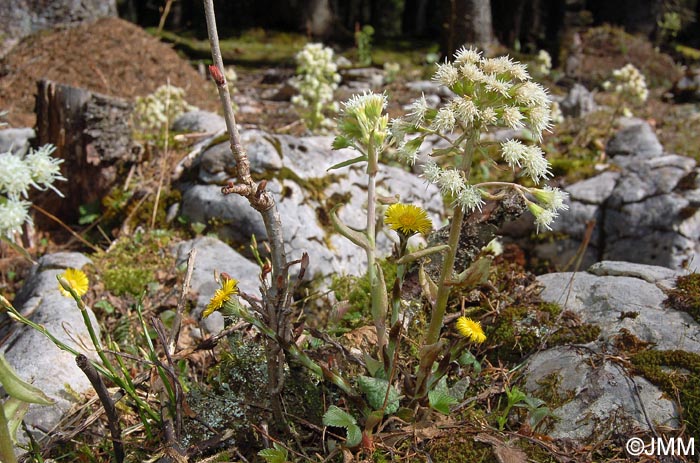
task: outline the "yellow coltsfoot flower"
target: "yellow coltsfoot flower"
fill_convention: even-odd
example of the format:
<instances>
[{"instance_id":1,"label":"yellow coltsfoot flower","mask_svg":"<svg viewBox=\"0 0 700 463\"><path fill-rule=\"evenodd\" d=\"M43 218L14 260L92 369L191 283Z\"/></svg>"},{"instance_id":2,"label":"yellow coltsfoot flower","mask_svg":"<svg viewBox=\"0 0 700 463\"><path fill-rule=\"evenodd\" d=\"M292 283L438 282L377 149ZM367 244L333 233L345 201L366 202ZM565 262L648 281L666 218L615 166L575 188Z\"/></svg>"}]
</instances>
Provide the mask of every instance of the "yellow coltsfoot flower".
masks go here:
<instances>
[{"instance_id":1,"label":"yellow coltsfoot flower","mask_svg":"<svg viewBox=\"0 0 700 463\"><path fill-rule=\"evenodd\" d=\"M87 291L89 287L89 281L85 273L78 269L68 268L60 277L64 279L75 292L79 296L83 296ZM71 297L71 293L60 284L59 285L59 289L62 295L66 297Z\"/></svg>"},{"instance_id":2,"label":"yellow coltsfoot flower","mask_svg":"<svg viewBox=\"0 0 700 463\"><path fill-rule=\"evenodd\" d=\"M232 278L230 279L223 279L221 288L217 289L206 308L202 314L203 319L209 316L215 311L220 309L231 297L239 292L237 287L238 281Z\"/></svg>"},{"instance_id":3,"label":"yellow coltsfoot flower","mask_svg":"<svg viewBox=\"0 0 700 463\"><path fill-rule=\"evenodd\" d=\"M432 229L432 223L425 210L417 206L409 204L396 203L388 207L385 214L385 223L389 228L405 235L410 236L416 233L420 233L425 235L429 234Z\"/></svg>"},{"instance_id":4,"label":"yellow coltsfoot flower","mask_svg":"<svg viewBox=\"0 0 700 463\"><path fill-rule=\"evenodd\" d=\"M476 321L464 316L462 316L457 319L456 324L456 328L459 333L466 338L467 338L476 343L482 343L486 340L486 336L481 326L480 322Z\"/></svg>"}]
</instances>

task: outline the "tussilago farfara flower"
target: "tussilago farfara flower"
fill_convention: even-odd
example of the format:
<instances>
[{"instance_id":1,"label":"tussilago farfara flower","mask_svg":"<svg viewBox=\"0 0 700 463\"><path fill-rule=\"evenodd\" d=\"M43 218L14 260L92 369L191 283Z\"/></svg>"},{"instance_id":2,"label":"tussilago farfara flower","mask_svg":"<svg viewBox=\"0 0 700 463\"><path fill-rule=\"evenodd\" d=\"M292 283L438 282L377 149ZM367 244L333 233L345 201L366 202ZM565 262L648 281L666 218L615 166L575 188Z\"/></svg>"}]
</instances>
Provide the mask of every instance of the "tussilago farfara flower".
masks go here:
<instances>
[{"instance_id":1,"label":"tussilago farfara flower","mask_svg":"<svg viewBox=\"0 0 700 463\"><path fill-rule=\"evenodd\" d=\"M220 288L216 290L215 294L212 297L206 308L202 313L202 317L205 318L209 316L214 312L220 309L231 297L239 292L237 287L238 281L232 278L230 279L222 279L222 284Z\"/></svg>"},{"instance_id":2,"label":"tussilago farfara flower","mask_svg":"<svg viewBox=\"0 0 700 463\"><path fill-rule=\"evenodd\" d=\"M476 343L482 343L486 340L486 336L481 326L480 322L476 321L464 316L462 316L457 319L456 324L456 328L459 333L464 337Z\"/></svg>"},{"instance_id":3,"label":"tussilago farfara flower","mask_svg":"<svg viewBox=\"0 0 700 463\"><path fill-rule=\"evenodd\" d=\"M61 276L75 292L79 296L83 296L87 291L89 287L89 281L85 273L80 270L72 268L68 268ZM59 290L64 297L72 297L70 292L59 283Z\"/></svg>"},{"instance_id":4,"label":"tussilago farfara flower","mask_svg":"<svg viewBox=\"0 0 700 463\"><path fill-rule=\"evenodd\" d=\"M429 234L432 229L432 222L428 216L426 211L420 207L410 204L395 203L389 206L385 213L385 224L390 228L407 236L419 233L425 235Z\"/></svg>"},{"instance_id":5,"label":"tussilago farfara flower","mask_svg":"<svg viewBox=\"0 0 700 463\"><path fill-rule=\"evenodd\" d=\"M22 225L26 222L32 222L28 212L31 204L30 202L19 199L7 198L0 196L0 235L10 237L15 233L20 233L22 230Z\"/></svg>"}]
</instances>

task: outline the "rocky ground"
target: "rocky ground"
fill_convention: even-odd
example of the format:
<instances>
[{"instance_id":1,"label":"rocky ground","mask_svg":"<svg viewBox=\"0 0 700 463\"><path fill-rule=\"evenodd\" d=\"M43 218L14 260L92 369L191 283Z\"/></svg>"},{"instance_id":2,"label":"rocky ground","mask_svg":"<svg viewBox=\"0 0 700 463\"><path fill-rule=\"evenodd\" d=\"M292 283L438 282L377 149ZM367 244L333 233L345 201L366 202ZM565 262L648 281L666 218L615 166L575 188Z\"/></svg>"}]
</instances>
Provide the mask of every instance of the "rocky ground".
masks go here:
<instances>
[{"instance_id":1,"label":"rocky ground","mask_svg":"<svg viewBox=\"0 0 700 463\"><path fill-rule=\"evenodd\" d=\"M476 353L484 367L479 374L464 366L471 388L451 416L435 418L431 425L395 421L374 436L377 449L400 453L409 461L577 461L627 461L623 441L631 436L676 435L685 426L686 436L699 436L697 384L700 329L694 296L675 294L689 304L673 305L667 300L678 278L698 263L700 187L696 162L656 137L665 120L628 119L608 133L586 121L596 96L569 83L555 90L577 112L567 122L577 130L594 133L582 148L596 160L584 165L588 176L558 179L571 195L570 212L551 234L531 245L532 227L529 217L509 231L512 241L484 284L456 296L450 305L454 316L467 309L480 316L490 340ZM183 443L209 442L203 453L221 452L231 461L239 450L249 458L264 445L263 433L249 431L269 419L261 393L265 378L254 333L243 324L216 349L202 348L204 332L220 333L225 324L219 313L202 323L199 315L218 286L212 275L224 271L240 279L241 290L257 295L259 283L249 236L266 237L258 216L236 197L220 195L220 185L228 179L232 156L227 142L210 142L192 164L183 168L161 206L158 224L170 232L148 231L149 212L137 211L162 167L157 146L146 147L153 156L132 169L137 191L114 225L105 252L90 253L78 244L54 245L49 252L29 271L9 249L1 262L4 288L15 293L16 308L82 349L88 336L72 300L58 297L55 276L67 267L85 268L92 282L87 298L106 332L133 356L141 353L133 347L143 340L134 307L139 299L147 313L166 318L174 312L189 250L198 249L181 342L183 349L202 349L183 360L190 409ZM236 100L253 171L278 196L291 258L311 253L307 278L313 281L298 298L304 302L309 327L325 326L334 311L353 305L334 305L336 297L358 296L364 256L330 227L327 211L342 201L341 218L352 225L362 214L365 191L359 166L329 175L327 167L350 156L350 152L330 152L331 136L306 136L289 102L289 65L271 69L239 69ZM45 78L128 99L148 94L167 81L186 90L188 102L204 109L217 110L213 86L169 47L128 22L105 18L93 24L39 34L24 40L0 62L0 109L10 110L7 120L15 127L30 127L34 124L33 99L36 78ZM59 353L43 336L5 320L0 329L5 355L25 377L36 377L36 385L60 400L54 408L33 408L27 420L39 436L58 423L60 432L43 442L57 455L68 440L81 434L80 425L92 409L76 406L76 395L92 391L69 355ZM640 61L654 52L648 42L630 44L626 53L595 35L587 39L578 79L591 89L628 55ZM445 90L417 78L386 85L379 69L346 74L338 99L374 86L393 93L392 114L412 96L423 94L436 106ZM379 180L382 193L421 203L437 224L445 217L441 194L405 169L384 165ZM289 409L306 415L294 418L308 452L322 452L318 410L335 390L317 386L307 389L290 387ZM527 393L544 400L543 427L536 428L534 408L519 407L506 422L503 433L494 424L507 388L517 383ZM183 134L217 132L224 123L216 114L201 112L184 115L172 127ZM356 317L342 321L339 339L351 349L372 343L358 306ZM551 272L537 277L522 269L524 250L543 267L560 268L582 256L578 273ZM648 62L644 72L656 80L678 77L665 56ZM135 459L159 453L139 427L129 442ZM74 455L99 461L109 460L109 448L68 448ZM673 105L657 99L642 111L673 110ZM556 133L544 142L565 147L564 137ZM390 237L379 236L382 253L390 252ZM424 308L419 302L409 308L419 321ZM176 146L178 160L195 147ZM87 229L86 234L104 241L106 233ZM133 413L124 412L127 423L139 423ZM86 433L86 446L101 442ZM597 219L598 228L586 229L590 219ZM106 434L103 420L93 432ZM145 367L133 362L134 375ZM590 244L586 253L578 252L582 244ZM70 382L72 395L63 392ZM494 139L507 134L489 133Z\"/></svg>"}]
</instances>

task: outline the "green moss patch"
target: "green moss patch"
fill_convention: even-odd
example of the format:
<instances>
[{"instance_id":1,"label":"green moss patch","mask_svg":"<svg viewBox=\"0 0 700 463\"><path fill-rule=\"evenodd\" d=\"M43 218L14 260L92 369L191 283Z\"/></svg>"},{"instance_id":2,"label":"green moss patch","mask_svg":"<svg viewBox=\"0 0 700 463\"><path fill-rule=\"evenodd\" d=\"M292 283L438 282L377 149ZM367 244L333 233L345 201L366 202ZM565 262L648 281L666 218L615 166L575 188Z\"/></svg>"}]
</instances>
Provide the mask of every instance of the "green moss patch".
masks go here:
<instances>
[{"instance_id":1,"label":"green moss patch","mask_svg":"<svg viewBox=\"0 0 700 463\"><path fill-rule=\"evenodd\" d=\"M678 277L676 281L676 287L667 293L667 298L665 305L674 309L686 312L692 316L696 322L700 322L700 274L694 273L684 276Z\"/></svg>"},{"instance_id":2,"label":"green moss patch","mask_svg":"<svg viewBox=\"0 0 700 463\"><path fill-rule=\"evenodd\" d=\"M647 350L634 355L631 360L638 372L661 389L672 398L678 397L682 408L682 416L687 428L688 434L696 439L700 439L700 355L682 350L669 350L665 351Z\"/></svg>"},{"instance_id":3,"label":"green moss patch","mask_svg":"<svg viewBox=\"0 0 700 463\"><path fill-rule=\"evenodd\" d=\"M149 283L156 281L156 275L158 271L174 267L174 258L167 248L173 235L168 232L157 230L145 233L138 233L133 236L121 238L106 252L93 257L95 264L107 290L118 296L129 294L136 296L142 293Z\"/></svg>"}]
</instances>

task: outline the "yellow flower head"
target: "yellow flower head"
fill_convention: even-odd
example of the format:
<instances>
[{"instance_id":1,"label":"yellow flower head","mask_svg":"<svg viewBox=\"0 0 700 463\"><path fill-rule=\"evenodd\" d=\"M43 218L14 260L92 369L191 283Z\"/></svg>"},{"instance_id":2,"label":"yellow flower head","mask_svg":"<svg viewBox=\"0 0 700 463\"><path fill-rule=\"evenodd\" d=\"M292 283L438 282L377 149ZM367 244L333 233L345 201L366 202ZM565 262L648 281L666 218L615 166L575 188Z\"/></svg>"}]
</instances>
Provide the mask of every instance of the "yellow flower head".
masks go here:
<instances>
[{"instance_id":1,"label":"yellow flower head","mask_svg":"<svg viewBox=\"0 0 700 463\"><path fill-rule=\"evenodd\" d=\"M388 207L385 216L385 224L390 228L407 236L419 233L426 235L432 230L432 223L425 210L415 205L409 204L396 203Z\"/></svg>"},{"instance_id":2,"label":"yellow flower head","mask_svg":"<svg viewBox=\"0 0 700 463\"><path fill-rule=\"evenodd\" d=\"M85 273L78 269L68 268L60 277L66 280L71 288L75 291L78 296L83 296L87 292L89 285L89 281ZM59 283L59 289L62 295L66 297L72 297L70 292L68 291Z\"/></svg>"},{"instance_id":3,"label":"yellow flower head","mask_svg":"<svg viewBox=\"0 0 700 463\"><path fill-rule=\"evenodd\" d=\"M232 278L230 279L223 279L221 288L217 289L203 313L201 317L205 318L212 314L214 311L218 310L229 300L232 295L238 294L237 280Z\"/></svg>"},{"instance_id":4,"label":"yellow flower head","mask_svg":"<svg viewBox=\"0 0 700 463\"><path fill-rule=\"evenodd\" d=\"M477 343L481 343L486 340L486 336L481 326L480 322L476 321L464 316L462 316L457 319L456 323L456 327L459 333L466 338L470 339L472 341Z\"/></svg>"}]
</instances>

